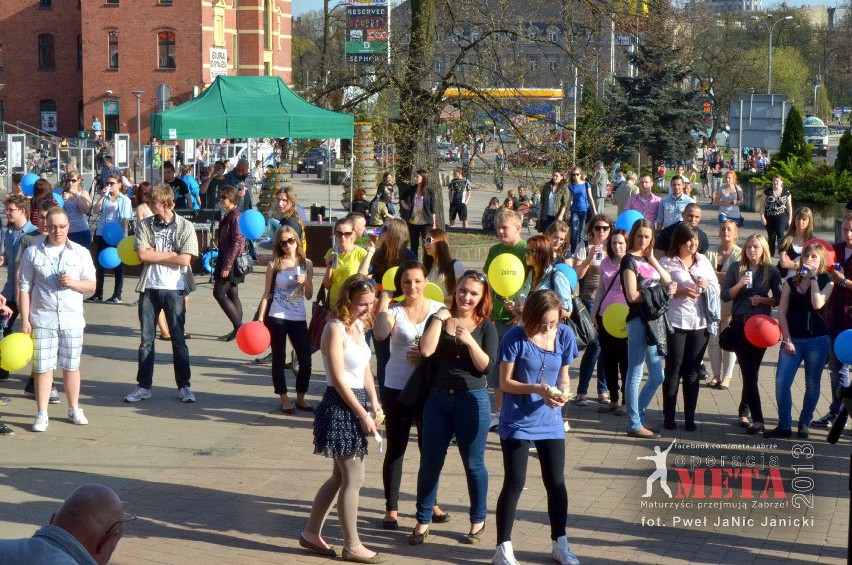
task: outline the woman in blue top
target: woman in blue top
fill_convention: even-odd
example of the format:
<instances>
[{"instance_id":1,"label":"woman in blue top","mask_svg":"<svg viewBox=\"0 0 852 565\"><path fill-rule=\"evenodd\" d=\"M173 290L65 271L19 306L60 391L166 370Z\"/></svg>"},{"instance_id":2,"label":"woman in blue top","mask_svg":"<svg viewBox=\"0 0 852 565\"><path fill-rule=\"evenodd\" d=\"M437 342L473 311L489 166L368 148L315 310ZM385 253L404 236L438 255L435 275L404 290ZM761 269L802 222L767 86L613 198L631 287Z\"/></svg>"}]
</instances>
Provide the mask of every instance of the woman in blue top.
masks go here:
<instances>
[{"instance_id":1,"label":"woman in blue top","mask_svg":"<svg viewBox=\"0 0 852 565\"><path fill-rule=\"evenodd\" d=\"M496 510L497 534L497 550L492 563L509 565L517 562L513 554L511 535L518 501L524 488L530 447L533 443L539 456L547 497L552 539L552 558L562 564L580 563L569 548L566 536L567 514L567 492L564 479L565 435L561 413L569 388L569 365L578 355L574 333L568 326L559 324L562 304L558 296L549 289L531 293L523 310L523 325L508 330L500 346L500 388L504 394L498 429L503 456L504 480Z\"/></svg>"},{"instance_id":2,"label":"woman in blue top","mask_svg":"<svg viewBox=\"0 0 852 565\"><path fill-rule=\"evenodd\" d=\"M105 249L110 246L102 237L105 226L110 223L119 223L124 234L126 235L130 221L133 216L133 207L129 198L121 192L122 182L120 173L116 172L108 175L107 180L107 185L103 190L101 197L93 208L92 214L99 215L94 239L96 244L95 259ZM86 302L103 302L103 297L105 270L96 259L96 287L94 295L89 298ZM115 282L113 295L105 302L112 303L120 303L123 289L123 265L119 264L113 271Z\"/></svg>"},{"instance_id":3,"label":"woman in blue top","mask_svg":"<svg viewBox=\"0 0 852 565\"><path fill-rule=\"evenodd\" d=\"M189 207L195 210L199 210L201 206L200 199L200 187L198 182L193 175L193 167L189 165L182 167L182 174L181 178L187 186L189 193L189 198L191 201Z\"/></svg>"},{"instance_id":4,"label":"woman in blue top","mask_svg":"<svg viewBox=\"0 0 852 565\"><path fill-rule=\"evenodd\" d=\"M571 172L568 188L570 195L570 206L571 250L572 254L576 252L583 232L587 223L588 218L598 213L592 193L592 189L591 184L587 182L583 176L580 168L575 167ZM591 209L591 215L588 213Z\"/></svg>"}]
</instances>

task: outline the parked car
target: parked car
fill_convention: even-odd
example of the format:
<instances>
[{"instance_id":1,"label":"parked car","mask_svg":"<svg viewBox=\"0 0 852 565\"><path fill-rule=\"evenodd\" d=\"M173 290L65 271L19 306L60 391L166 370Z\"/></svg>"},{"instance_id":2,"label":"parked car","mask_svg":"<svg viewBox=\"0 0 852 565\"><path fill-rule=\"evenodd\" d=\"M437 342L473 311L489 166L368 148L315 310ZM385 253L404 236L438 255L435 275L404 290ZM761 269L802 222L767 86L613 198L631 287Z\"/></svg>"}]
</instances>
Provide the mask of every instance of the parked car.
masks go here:
<instances>
[{"instance_id":1,"label":"parked car","mask_svg":"<svg viewBox=\"0 0 852 565\"><path fill-rule=\"evenodd\" d=\"M458 149L448 142L438 142L437 147L437 151L439 160L449 162L455 162L459 161L459 153Z\"/></svg>"},{"instance_id":2,"label":"parked car","mask_svg":"<svg viewBox=\"0 0 852 565\"><path fill-rule=\"evenodd\" d=\"M306 152L304 156L297 162L296 173L307 173L316 172L317 168L317 165L325 163L328 157L326 149L321 147L314 147Z\"/></svg>"}]
</instances>

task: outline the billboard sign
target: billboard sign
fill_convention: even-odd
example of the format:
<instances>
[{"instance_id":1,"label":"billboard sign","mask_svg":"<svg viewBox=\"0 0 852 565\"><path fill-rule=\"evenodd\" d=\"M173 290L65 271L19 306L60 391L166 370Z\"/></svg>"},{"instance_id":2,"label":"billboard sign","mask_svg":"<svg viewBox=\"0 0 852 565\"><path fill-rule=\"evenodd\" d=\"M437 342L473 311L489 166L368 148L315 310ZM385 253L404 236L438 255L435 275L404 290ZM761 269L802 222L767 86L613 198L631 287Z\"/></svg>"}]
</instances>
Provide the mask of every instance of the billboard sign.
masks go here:
<instances>
[{"instance_id":1,"label":"billboard sign","mask_svg":"<svg viewBox=\"0 0 852 565\"><path fill-rule=\"evenodd\" d=\"M388 17L389 9L386 2L350 2L346 9L346 63L367 64L372 64L387 57L389 36L388 29Z\"/></svg>"},{"instance_id":2,"label":"billboard sign","mask_svg":"<svg viewBox=\"0 0 852 565\"><path fill-rule=\"evenodd\" d=\"M213 82L217 76L228 74L227 49L214 47L210 49L210 58L209 62L210 76L210 82Z\"/></svg>"}]
</instances>

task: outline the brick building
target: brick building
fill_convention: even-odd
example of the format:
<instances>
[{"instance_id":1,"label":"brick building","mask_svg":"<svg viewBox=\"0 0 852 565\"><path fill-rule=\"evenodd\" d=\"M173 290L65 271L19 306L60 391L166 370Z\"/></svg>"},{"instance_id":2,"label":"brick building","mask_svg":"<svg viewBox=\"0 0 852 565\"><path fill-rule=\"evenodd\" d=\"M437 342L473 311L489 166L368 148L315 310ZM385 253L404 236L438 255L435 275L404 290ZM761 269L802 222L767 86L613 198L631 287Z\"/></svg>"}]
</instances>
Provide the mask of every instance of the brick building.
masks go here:
<instances>
[{"instance_id":1,"label":"brick building","mask_svg":"<svg viewBox=\"0 0 852 565\"><path fill-rule=\"evenodd\" d=\"M132 91L140 91L142 139L147 142L150 112L187 101L212 81L216 74L243 75L277 75L291 83L291 17L289 0L1 0L0 7L0 119L12 123L21 122L61 136L75 136L79 130L89 130L96 115L107 133L126 132L136 141L137 98ZM170 95L164 100L157 99L158 88Z\"/></svg>"}]
</instances>

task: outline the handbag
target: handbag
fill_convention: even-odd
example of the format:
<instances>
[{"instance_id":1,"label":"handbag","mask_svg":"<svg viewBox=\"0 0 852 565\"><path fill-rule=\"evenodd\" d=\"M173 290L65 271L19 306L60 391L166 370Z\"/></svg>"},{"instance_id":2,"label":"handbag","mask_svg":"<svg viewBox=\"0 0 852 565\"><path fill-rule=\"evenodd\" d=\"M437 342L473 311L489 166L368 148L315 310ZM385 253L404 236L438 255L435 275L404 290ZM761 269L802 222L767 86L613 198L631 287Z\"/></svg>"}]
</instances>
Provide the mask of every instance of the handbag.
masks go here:
<instances>
[{"instance_id":1,"label":"handbag","mask_svg":"<svg viewBox=\"0 0 852 565\"><path fill-rule=\"evenodd\" d=\"M253 272L254 268L254 261L248 251L243 251L237 258L234 264L234 273L239 277L245 277L249 273Z\"/></svg>"},{"instance_id":2,"label":"handbag","mask_svg":"<svg viewBox=\"0 0 852 565\"><path fill-rule=\"evenodd\" d=\"M309 335L310 343L314 351L319 350L321 346L322 335L328 318L329 312L325 288L321 286L316 299L312 306L311 319L309 325Z\"/></svg>"},{"instance_id":3,"label":"handbag","mask_svg":"<svg viewBox=\"0 0 852 565\"><path fill-rule=\"evenodd\" d=\"M422 357L415 367L409 379L404 387L400 392L398 399L399 403L417 412L421 411L427 400L434 378L434 374L432 368L432 358Z\"/></svg>"},{"instance_id":4,"label":"handbag","mask_svg":"<svg viewBox=\"0 0 852 565\"><path fill-rule=\"evenodd\" d=\"M742 342L745 338L744 325L745 325L743 320L738 318L739 319L732 319L728 326L719 333L719 347L723 350L730 352L734 352L738 344Z\"/></svg>"},{"instance_id":5,"label":"handbag","mask_svg":"<svg viewBox=\"0 0 852 565\"><path fill-rule=\"evenodd\" d=\"M573 331L578 350L582 351L592 342L597 340L598 335L593 323L591 316L578 294L572 294L572 311L569 317L564 319L564 323L570 327ZM555 288L555 283L554 279L556 270L552 269L550 275L550 284L551 288Z\"/></svg>"}]
</instances>

